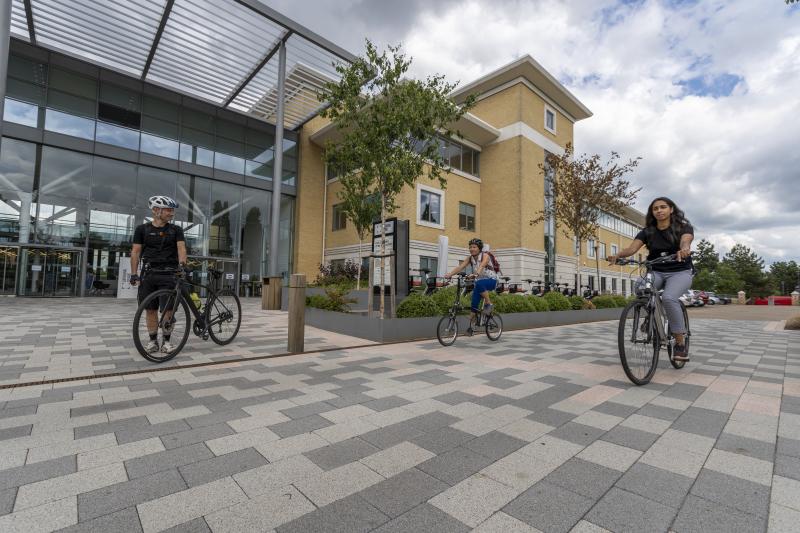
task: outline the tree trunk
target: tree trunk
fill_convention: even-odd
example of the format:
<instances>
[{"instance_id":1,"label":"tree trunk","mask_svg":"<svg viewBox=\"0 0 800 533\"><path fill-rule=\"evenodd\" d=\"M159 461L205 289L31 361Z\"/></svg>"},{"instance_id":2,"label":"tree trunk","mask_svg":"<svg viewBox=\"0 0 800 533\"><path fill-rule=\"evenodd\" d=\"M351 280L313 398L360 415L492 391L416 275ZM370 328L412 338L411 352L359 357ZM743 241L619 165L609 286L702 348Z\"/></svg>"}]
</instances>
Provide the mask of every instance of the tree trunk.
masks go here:
<instances>
[{"instance_id":1,"label":"tree trunk","mask_svg":"<svg viewBox=\"0 0 800 533\"><path fill-rule=\"evenodd\" d=\"M362 270L362 261L363 263L362 254L362 249L363 237L359 236L359 245L358 256L359 262L358 260L357 280L357 284L356 291L360 290L360 278Z\"/></svg>"},{"instance_id":2,"label":"tree trunk","mask_svg":"<svg viewBox=\"0 0 800 533\"><path fill-rule=\"evenodd\" d=\"M379 281L378 283L380 292L379 305L380 319L384 319L385 311L384 285L385 271L386 240L385 237L385 197L381 194L381 254L379 272Z\"/></svg>"},{"instance_id":3,"label":"tree trunk","mask_svg":"<svg viewBox=\"0 0 800 533\"><path fill-rule=\"evenodd\" d=\"M601 281L600 269L599 246L595 244L595 248L596 266L597 278L598 294L600 293Z\"/></svg>"}]
</instances>

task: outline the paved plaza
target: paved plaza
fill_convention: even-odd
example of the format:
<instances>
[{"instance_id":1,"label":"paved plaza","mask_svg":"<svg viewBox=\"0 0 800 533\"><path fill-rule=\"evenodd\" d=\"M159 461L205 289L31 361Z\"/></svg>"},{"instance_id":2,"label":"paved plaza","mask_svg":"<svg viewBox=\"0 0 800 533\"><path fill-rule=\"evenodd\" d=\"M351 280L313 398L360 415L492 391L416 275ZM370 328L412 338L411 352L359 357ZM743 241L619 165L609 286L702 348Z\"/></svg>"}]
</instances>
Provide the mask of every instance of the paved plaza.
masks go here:
<instances>
[{"instance_id":1,"label":"paved plaza","mask_svg":"<svg viewBox=\"0 0 800 533\"><path fill-rule=\"evenodd\" d=\"M431 341L337 350L298 356L0 389L0 531L197 532L471 531L492 532L798 531L800 506L800 333L777 331L772 321L706 320L695 313L692 361L680 372L662 362L652 384L634 388L622 373L616 349L616 324L611 322L507 332L497 344L481 336L460 339L449 349ZM48 375L154 368L132 355L122 308L69 302L15 300L2 303L1 356L4 382ZM235 346L221 348L194 338L179 359L206 361L283 351L282 314L265 314L249 303L247 325ZM320 347L355 340L311 332ZM9 325L7 311L13 311L22 323ZM113 336L103 331L106 322L114 321ZM59 315L59 305L74 311Z\"/></svg>"}]
</instances>

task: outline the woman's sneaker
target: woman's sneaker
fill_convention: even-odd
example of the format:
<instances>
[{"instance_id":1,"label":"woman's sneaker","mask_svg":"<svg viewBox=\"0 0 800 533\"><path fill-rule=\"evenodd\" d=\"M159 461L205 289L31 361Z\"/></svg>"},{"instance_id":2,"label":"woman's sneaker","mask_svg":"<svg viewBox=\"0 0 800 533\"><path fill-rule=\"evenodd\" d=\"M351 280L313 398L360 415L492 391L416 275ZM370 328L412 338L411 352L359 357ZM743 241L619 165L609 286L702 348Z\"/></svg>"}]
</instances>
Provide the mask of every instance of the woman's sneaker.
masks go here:
<instances>
[{"instance_id":1,"label":"woman's sneaker","mask_svg":"<svg viewBox=\"0 0 800 533\"><path fill-rule=\"evenodd\" d=\"M673 359L680 361L689 361L687 350L685 344L676 344L673 348Z\"/></svg>"},{"instance_id":2,"label":"woman's sneaker","mask_svg":"<svg viewBox=\"0 0 800 533\"><path fill-rule=\"evenodd\" d=\"M150 340L146 346L145 348L146 352L151 353L155 353L159 351L159 345L157 340Z\"/></svg>"},{"instance_id":3,"label":"woman's sneaker","mask_svg":"<svg viewBox=\"0 0 800 533\"><path fill-rule=\"evenodd\" d=\"M487 304L483 307L483 311L484 315L489 316L491 316L493 309L493 304Z\"/></svg>"},{"instance_id":4,"label":"woman's sneaker","mask_svg":"<svg viewBox=\"0 0 800 533\"><path fill-rule=\"evenodd\" d=\"M164 341L163 345L161 347L161 352L166 354L170 353L175 350L175 346L170 342L168 341Z\"/></svg>"}]
</instances>

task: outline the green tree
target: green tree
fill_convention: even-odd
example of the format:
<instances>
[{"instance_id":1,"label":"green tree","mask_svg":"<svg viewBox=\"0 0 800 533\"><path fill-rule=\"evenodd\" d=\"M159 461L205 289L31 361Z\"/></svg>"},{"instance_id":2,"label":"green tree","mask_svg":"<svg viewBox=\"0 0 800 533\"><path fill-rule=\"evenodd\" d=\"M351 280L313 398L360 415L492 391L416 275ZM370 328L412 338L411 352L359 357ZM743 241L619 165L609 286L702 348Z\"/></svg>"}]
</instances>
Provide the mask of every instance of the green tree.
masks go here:
<instances>
[{"instance_id":1,"label":"green tree","mask_svg":"<svg viewBox=\"0 0 800 533\"><path fill-rule=\"evenodd\" d=\"M770 266L770 275L773 287L781 294L790 294L800 282L800 265L796 262L792 260L787 262L783 261L774 263Z\"/></svg>"},{"instance_id":2,"label":"green tree","mask_svg":"<svg viewBox=\"0 0 800 533\"><path fill-rule=\"evenodd\" d=\"M717 283L717 275L715 271L704 269L699 269L692 281L692 289L706 291L714 291L718 289L716 287Z\"/></svg>"},{"instance_id":3,"label":"green tree","mask_svg":"<svg viewBox=\"0 0 800 533\"><path fill-rule=\"evenodd\" d=\"M544 164L538 165L542 174L546 180L548 173L553 172L553 185L552 194L548 194L543 208L535 213L535 218L529 222L533 225L555 219L563 234L568 238L576 237L580 243L593 238L597 243L600 217L604 214L622 215L625 207L632 205L641 189L632 189L630 182L623 177L635 169L641 158L633 159L622 165L619 164L619 154L612 152L609 160L603 164L600 156L583 154L573 159L573 147L570 142L562 155L549 154ZM596 252L597 274L600 280L599 255ZM576 268L578 268L579 257L576 257Z\"/></svg>"},{"instance_id":4,"label":"green tree","mask_svg":"<svg viewBox=\"0 0 800 533\"><path fill-rule=\"evenodd\" d=\"M381 221L385 224L386 215L396 209L395 198L404 187L411 186L424 173L445 188L446 182L443 172L448 169L448 163L440 153L438 140L443 131L446 135L454 134L450 127L475 103L472 97L459 107L447 96L456 88L440 75L430 76L423 80L412 80L404 77L412 62L396 46L382 53L367 39L365 56L358 58L349 65L337 66L341 81L326 83L318 99L327 105L320 115L330 119L341 134L341 140L325 147L323 154L326 162L340 165L350 173L359 172L370 190L379 194ZM384 291L380 290L380 317L384 317ZM386 238L381 236L381 255L386 256ZM379 279L384 277L385 260L380 260Z\"/></svg>"},{"instance_id":5,"label":"green tree","mask_svg":"<svg viewBox=\"0 0 800 533\"><path fill-rule=\"evenodd\" d=\"M716 251L713 244L705 239L703 239L697 243L696 249L692 255L693 263L698 271L703 271L714 272L719 264L719 255Z\"/></svg>"},{"instance_id":6,"label":"green tree","mask_svg":"<svg viewBox=\"0 0 800 533\"><path fill-rule=\"evenodd\" d=\"M724 257L723 264L729 266L743 282L743 289L748 296L765 296L771 294L771 289L768 276L764 273L764 260L760 257L747 246L740 244L736 244L732 248Z\"/></svg>"},{"instance_id":7,"label":"green tree","mask_svg":"<svg viewBox=\"0 0 800 533\"><path fill-rule=\"evenodd\" d=\"M738 292L744 288L744 283L738 276L734 270L727 264L723 262L717 268L716 272L714 273L715 283L714 289L717 293L727 295L736 296Z\"/></svg>"}]
</instances>

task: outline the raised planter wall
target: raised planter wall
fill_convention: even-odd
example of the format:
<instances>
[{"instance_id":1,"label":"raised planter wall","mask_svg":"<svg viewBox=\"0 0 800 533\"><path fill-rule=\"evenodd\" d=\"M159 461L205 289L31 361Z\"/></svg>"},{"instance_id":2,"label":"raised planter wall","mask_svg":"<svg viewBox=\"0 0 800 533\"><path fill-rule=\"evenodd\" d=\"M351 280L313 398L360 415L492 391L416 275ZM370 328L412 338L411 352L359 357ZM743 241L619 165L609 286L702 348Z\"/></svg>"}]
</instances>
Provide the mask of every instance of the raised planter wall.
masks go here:
<instances>
[{"instance_id":1,"label":"raised planter wall","mask_svg":"<svg viewBox=\"0 0 800 533\"><path fill-rule=\"evenodd\" d=\"M368 318L364 315L355 313L341 313L306 307L306 324L322 329L377 342L388 342L407 341L436 338L436 328L440 317L389 319ZM619 320L622 308L607 309L516 313L502 314L504 331L612 320ZM468 326L468 316L459 316L460 331L465 331Z\"/></svg>"}]
</instances>

